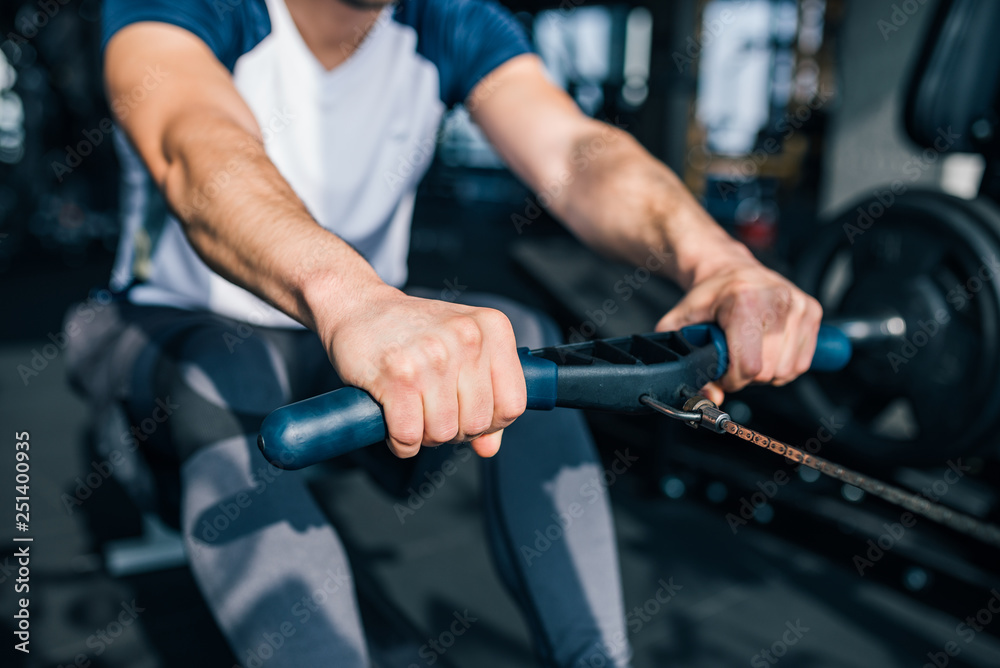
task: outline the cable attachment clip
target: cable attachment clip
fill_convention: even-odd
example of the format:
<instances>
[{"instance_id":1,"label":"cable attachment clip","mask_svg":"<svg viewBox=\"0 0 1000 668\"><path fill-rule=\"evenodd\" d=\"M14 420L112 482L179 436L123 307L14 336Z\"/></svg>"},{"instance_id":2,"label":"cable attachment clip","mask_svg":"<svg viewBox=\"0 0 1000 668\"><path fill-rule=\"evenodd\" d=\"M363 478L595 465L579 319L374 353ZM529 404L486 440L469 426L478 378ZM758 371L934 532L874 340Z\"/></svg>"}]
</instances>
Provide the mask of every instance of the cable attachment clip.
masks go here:
<instances>
[{"instance_id":1,"label":"cable attachment clip","mask_svg":"<svg viewBox=\"0 0 1000 668\"><path fill-rule=\"evenodd\" d=\"M693 396L684 404L683 409L677 409L661 402L649 395L642 395L639 400L643 404L648 406L660 413L685 422L691 427L696 428L702 426L719 433L724 433L726 423L731 421L730 416L721 410L712 402L705 397L700 395Z\"/></svg>"},{"instance_id":2,"label":"cable attachment clip","mask_svg":"<svg viewBox=\"0 0 1000 668\"><path fill-rule=\"evenodd\" d=\"M702 395L697 395L690 398L683 406L684 411L689 412L694 412L700 414L700 418L697 422L693 421L689 422L689 426L695 428L702 426L718 433L725 433L725 424L731 421L729 414L719 409L717 405Z\"/></svg>"}]
</instances>

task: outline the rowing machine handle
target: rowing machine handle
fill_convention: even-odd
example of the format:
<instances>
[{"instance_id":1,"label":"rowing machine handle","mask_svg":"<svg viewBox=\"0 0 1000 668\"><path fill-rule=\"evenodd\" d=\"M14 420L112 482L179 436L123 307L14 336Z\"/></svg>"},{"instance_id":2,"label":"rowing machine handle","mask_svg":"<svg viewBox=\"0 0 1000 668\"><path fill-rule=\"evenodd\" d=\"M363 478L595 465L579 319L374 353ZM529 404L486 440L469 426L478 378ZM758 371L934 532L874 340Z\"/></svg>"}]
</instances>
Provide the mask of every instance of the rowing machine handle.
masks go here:
<instances>
[{"instance_id":1,"label":"rowing machine handle","mask_svg":"<svg viewBox=\"0 0 1000 668\"><path fill-rule=\"evenodd\" d=\"M679 333L669 332L553 347L536 351L520 348L518 352L526 383L528 409L547 410L560 406L633 412L644 409L638 398L644 394L651 394L672 403L681 404L681 388L700 386L723 375L727 367L728 353L723 333L716 325L691 325ZM280 468L292 470L303 468L384 440L387 436L382 408L366 391L355 387L346 387L276 409L262 423L258 440L260 450L270 463ZM825 325L820 330L811 369L815 371L839 371L849 362L852 352L851 342L840 329ZM597 363L579 363L584 354L591 355ZM639 355L639 347L646 351L653 350L654 358ZM616 354L632 360L617 359Z\"/></svg>"}]
</instances>

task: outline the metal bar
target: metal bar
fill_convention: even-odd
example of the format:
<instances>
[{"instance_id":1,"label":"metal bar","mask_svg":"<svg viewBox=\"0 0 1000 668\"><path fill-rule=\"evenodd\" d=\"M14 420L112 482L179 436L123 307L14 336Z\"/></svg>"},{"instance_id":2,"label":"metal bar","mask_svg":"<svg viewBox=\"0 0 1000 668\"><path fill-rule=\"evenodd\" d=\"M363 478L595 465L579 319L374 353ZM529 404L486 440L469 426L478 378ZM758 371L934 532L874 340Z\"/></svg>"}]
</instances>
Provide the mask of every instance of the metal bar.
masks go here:
<instances>
[{"instance_id":1,"label":"metal bar","mask_svg":"<svg viewBox=\"0 0 1000 668\"><path fill-rule=\"evenodd\" d=\"M687 411L676 409L653 398L649 395L642 395L639 399L640 403L644 404L652 408L656 411L673 418L697 424L701 422L702 418L702 413L698 411Z\"/></svg>"},{"instance_id":2,"label":"metal bar","mask_svg":"<svg viewBox=\"0 0 1000 668\"><path fill-rule=\"evenodd\" d=\"M906 335L906 321L898 315L890 315L882 318L850 318L830 319L823 321L827 324L841 330L854 345L861 345L889 340L898 339Z\"/></svg>"}]
</instances>

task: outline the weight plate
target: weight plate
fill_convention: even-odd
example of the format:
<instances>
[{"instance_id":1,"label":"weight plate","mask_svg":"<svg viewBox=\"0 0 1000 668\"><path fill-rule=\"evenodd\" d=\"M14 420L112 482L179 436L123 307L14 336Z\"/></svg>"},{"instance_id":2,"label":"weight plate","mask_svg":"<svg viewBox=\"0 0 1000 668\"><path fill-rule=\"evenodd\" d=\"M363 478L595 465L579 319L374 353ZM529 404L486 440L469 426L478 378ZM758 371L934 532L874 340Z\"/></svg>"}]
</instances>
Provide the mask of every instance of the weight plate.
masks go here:
<instances>
[{"instance_id":1,"label":"weight plate","mask_svg":"<svg viewBox=\"0 0 1000 668\"><path fill-rule=\"evenodd\" d=\"M819 299L824 308L824 319L899 317L905 322L905 335L856 343L854 358L843 372L832 374L809 374L793 385L811 421L836 416L842 425L833 438L834 447L846 456L881 464L929 465L939 463L998 443L995 430L1000 424L1000 353L997 343L1000 326L1000 209L986 200L969 201L934 192L912 192L893 197L886 192L879 198L863 201L826 226L802 257L797 274L799 285Z\"/></svg>"}]
</instances>

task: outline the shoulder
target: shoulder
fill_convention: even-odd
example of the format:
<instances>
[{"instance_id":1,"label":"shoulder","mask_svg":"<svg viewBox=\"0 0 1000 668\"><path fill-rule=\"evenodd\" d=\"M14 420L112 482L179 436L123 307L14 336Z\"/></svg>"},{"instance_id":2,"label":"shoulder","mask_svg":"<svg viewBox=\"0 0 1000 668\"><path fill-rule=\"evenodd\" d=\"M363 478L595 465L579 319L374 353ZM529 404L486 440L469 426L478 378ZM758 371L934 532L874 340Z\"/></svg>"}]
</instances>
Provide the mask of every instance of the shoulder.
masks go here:
<instances>
[{"instance_id":1,"label":"shoulder","mask_svg":"<svg viewBox=\"0 0 1000 668\"><path fill-rule=\"evenodd\" d=\"M480 80L509 59L532 50L525 31L517 19L506 8L491 0L401 0L396 11L396 20L413 28L417 34L417 51L437 66L441 77L441 98L450 105L462 102Z\"/></svg>"},{"instance_id":2,"label":"shoulder","mask_svg":"<svg viewBox=\"0 0 1000 668\"><path fill-rule=\"evenodd\" d=\"M271 30L270 21L264 0L104 0L102 10L102 50L115 33L133 23L148 21L168 23L186 29L204 41L226 67L232 70L237 59L258 44Z\"/></svg>"}]
</instances>

